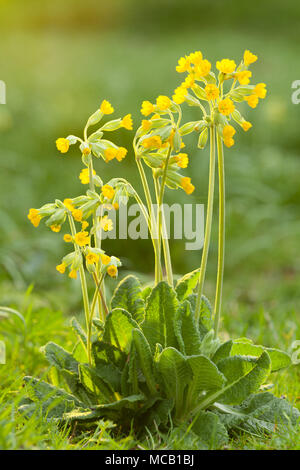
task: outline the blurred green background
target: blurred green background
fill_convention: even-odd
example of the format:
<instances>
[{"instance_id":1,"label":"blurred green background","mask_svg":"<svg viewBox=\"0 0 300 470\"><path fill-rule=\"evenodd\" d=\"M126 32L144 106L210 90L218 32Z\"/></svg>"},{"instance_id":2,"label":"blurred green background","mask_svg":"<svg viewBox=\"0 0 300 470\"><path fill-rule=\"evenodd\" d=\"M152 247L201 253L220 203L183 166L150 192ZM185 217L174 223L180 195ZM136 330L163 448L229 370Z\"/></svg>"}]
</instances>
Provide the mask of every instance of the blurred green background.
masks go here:
<instances>
[{"instance_id":1,"label":"blurred green background","mask_svg":"<svg viewBox=\"0 0 300 470\"><path fill-rule=\"evenodd\" d=\"M0 198L0 258L1 304L15 302L18 296L32 281L42 298L49 298L67 313L79 305L79 287L54 270L66 249L60 236L48 231L43 224L35 230L26 218L29 207L38 207L55 199L79 195L82 190L78 175L82 165L78 152L73 149L63 157L55 148L56 137L81 133L87 118L99 105L103 98L110 100L116 110L115 117L132 112L135 128L141 118L139 111L142 99L154 100L158 94L170 94L183 78L174 71L178 57L198 49L212 62L225 56L239 61L245 48L259 55L259 61L252 67L254 81L267 83L268 95L255 110L243 105L245 117L253 123L253 128L246 134L239 131L236 136L236 146L226 151L227 209L225 287L226 310L239 315L237 301L261 305L274 310L284 301L287 307L299 312L300 166L299 106L291 103L291 83L300 77L299 47L300 5L296 0L251 1L166 0L141 2L137 0L81 1L0 0L1 53L0 60L0 77L7 85L7 105L0 105ZM201 151L196 148L196 135L186 137L186 147L191 162L186 174L192 177L196 190L190 198L181 191L168 191L167 201L206 203L207 191L208 149ZM153 273L152 247L150 241L106 241L106 249L122 258L126 270L141 272L147 277ZM133 133L121 131L115 135L117 142L129 149L127 158L121 163L96 162L98 172L105 181L114 176L125 176L142 192L130 144ZM196 268L200 263L201 252L184 251L183 242L171 242L175 273L181 274ZM215 229L209 264L208 294L213 292L216 264L216 231ZM197 119L197 109L184 106L185 121Z\"/></svg>"}]
</instances>

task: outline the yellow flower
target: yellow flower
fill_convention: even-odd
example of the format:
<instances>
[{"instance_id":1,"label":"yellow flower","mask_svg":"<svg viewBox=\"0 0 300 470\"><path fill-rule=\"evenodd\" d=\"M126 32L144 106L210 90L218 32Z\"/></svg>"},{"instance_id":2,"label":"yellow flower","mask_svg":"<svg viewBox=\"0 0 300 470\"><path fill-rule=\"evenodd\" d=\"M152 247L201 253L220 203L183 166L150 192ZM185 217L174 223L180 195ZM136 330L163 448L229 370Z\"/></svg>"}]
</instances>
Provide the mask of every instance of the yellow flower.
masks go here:
<instances>
[{"instance_id":1,"label":"yellow flower","mask_svg":"<svg viewBox=\"0 0 300 470\"><path fill-rule=\"evenodd\" d=\"M226 116L230 115L234 110L235 108L233 101L229 98L225 98L219 102L218 107L220 113Z\"/></svg>"},{"instance_id":2,"label":"yellow flower","mask_svg":"<svg viewBox=\"0 0 300 470\"><path fill-rule=\"evenodd\" d=\"M156 103L160 111L163 111L168 109L171 105L171 101L167 96L161 95L156 99Z\"/></svg>"},{"instance_id":3,"label":"yellow flower","mask_svg":"<svg viewBox=\"0 0 300 470\"><path fill-rule=\"evenodd\" d=\"M191 178L189 177L182 177L181 180L181 185L184 190L188 195L190 194L194 191L195 187L191 182Z\"/></svg>"},{"instance_id":4,"label":"yellow flower","mask_svg":"<svg viewBox=\"0 0 300 470\"><path fill-rule=\"evenodd\" d=\"M68 243L71 242L72 242L73 239L71 235L69 234L65 234L63 238L64 241Z\"/></svg>"},{"instance_id":5,"label":"yellow flower","mask_svg":"<svg viewBox=\"0 0 300 470\"><path fill-rule=\"evenodd\" d=\"M76 279L77 277L77 271L73 269L72 269L69 274L69 277L73 279Z\"/></svg>"},{"instance_id":6,"label":"yellow flower","mask_svg":"<svg viewBox=\"0 0 300 470\"><path fill-rule=\"evenodd\" d=\"M79 175L79 178L82 184L89 184L89 169L87 168L83 169L82 169ZM96 175L96 171L94 169L93 171L93 175Z\"/></svg>"},{"instance_id":7,"label":"yellow flower","mask_svg":"<svg viewBox=\"0 0 300 470\"><path fill-rule=\"evenodd\" d=\"M103 100L100 106L100 110L103 114L107 114L108 115L113 113L114 112L114 108L112 106L107 100Z\"/></svg>"},{"instance_id":8,"label":"yellow flower","mask_svg":"<svg viewBox=\"0 0 300 470\"><path fill-rule=\"evenodd\" d=\"M244 131L248 131L252 126L252 124L251 123L247 121L243 121L242 123L242 127Z\"/></svg>"},{"instance_id":9,"label":"yellow flower","mask_svg":"<svg viewBox=\"0 0 300 470\"><path fill-rule=\"evenodd\" d=\"M103 186L102 186L101 190L103 195L108 199L112 199L115 193L113 187L107 184Z\"/></svg>"},{"instance_id":10,"label":"yellow flower","mask_svg":"<svg viewBox=\"0 0 300 470\"><path fill-rule=\"evenodd\" d=\"M149 101L143 101L141 109L141 114L144 114L142 115L147 116L154 112L154 105Z\"/></svg>"},{"instance_id":11,"label":"yellow flower","mask_svg":"<svg viewBox=\"0 0 300 470\"><path fill-rule=\"evenodd\" d=\"M225 146L229 147L228 148L234 145L235 142L233 138L225 138L224 141Z\"/></svg>"},{"instance_id":12,"label":"yellow flower","mask_svg":"<svg viewBox=\"0 0 300 470\"><path fill-rule=\"evenodd\" d=\"M213 100L218 98L219 96L219 88L214 84L207 84L205 88L205 92L208 99L209 100Z\"/></svg>"},{"instance_id":13,"label":"yellow flower","mask_svg":"<svg viewBox=\"0 0 300 470\"><path fill-rule=\"evenodd\" d=\"M97 263L99 260L99 255L91 252L86 255L86 262L89 264Z\"/></svg>"},{"instance_id":14,"label":"yellow flower","mask_svg":"<svg viewBox=\"0 0 300 470\"><path fill-rule=\"evenodd\" d=\"M83 214L82 210L78 209L74 209L72 212L72 215L75 221L80 222L82 220Z\"/></svg>"},{"instance_id":15,"label":"yellow flower","mask_svg":"<svg viewBox=\"0 0 300 470\"><path fill-rule=\"evenodd\" d=\"M259 100L258 96L254 94L250 95L245 97L245 101L247 101L248 105L253 108L256 108L257 104L258 104Z\"/></svg>"},{"instance_id":16,"label":"yellow flower","mask_svg":"<svg viewBox=\"0 0 300 470\"><path fill-rule=\"evenodd\" d=\"M162 144L162 141L160 136L151 136L143 140L142 145L146 148L161 148Z\"/></svg>"},{"instance_id":17,"label":"yellow flower","mask_svg":"<svg viewBox=\"0 0 300 470\"><path fill-rule=\"evenodd\" d=\"M117 152L117 149L112 147L110 147L105 150L105 156L106 162L113 160L116 156Z\"/></svg>"},{"instance_id":18,"label":"yellow flower","mask_svg":"<svg viewBox=\"0 0 300 470\"><path fill-rule=\"evenodd\" d=\"M119 162L123 160L125 157L127 153L127 149L123 147L119 147L117 150L116 154L116 158Z\"/></svg>"},{"instance_id":19,"label":"yellow flower","mask_svg":"<svg viewBox=\"0 0 300 470\"><path fill-rule=\"evenodd\" d=\"M72 199L68 198L67 198L65 199L64 199L63 203L67 208L67 209L71 211L74 210L74 207L72 203Z\"/></svg>"},{"instance_id":20,"label":"yellow flower","mask_svg":"<svg viewBox=\"0 0 300 470\"><path fill-rule=\"evenodd\" d=\"M223 129L223 135L224 139L228 139L233 137L233 136L236 132L236 131L233 126L229 125L225 125Z\"/></svg>"},{"instance_id":21,"label":"yellow flower","mask_svg":"<svg viewBox=\"0 0 300 470\"><path fill-rule=\"evenodd\" d=\"M58 265L57 264L56 269L59 273L64 274L65 272L66 267L65 263L62 263Z\"/></svg>"},{"instance_id":22,"label":"yellow flower","mask_svg":"<svg viewBox=\"0 0 300 470\"><path fill-rule=\"evenodd\" d=\"M89 225L90 224L86 221L82 221L82 230L85 230Z\"/></svg>"},{"instance_id":23,"label":"yellow flower","mask_svg":"<svg viewBox=\"0 0 300 470\"><path fill-rule=\"evenodd\" d=\"M112 220L107 217L109 216L104 216L101 220L100 225L101 227L105 232L113 230L113 222Z\"/></svg>"},{"instance_id":24,"label":"yellow flower","mask_svg":"<svg viewBox=\"0 0 300 470\"><path fill-rule=\"evenodd\" d=\"M113 204L113 208L116 210L120 209L119 208L119 204L116 202L114 203Z\"/></svg>"},{"instance_id":25,"label":"yellow flower","mask_svg":"<svg viewBox=\"0 0 300 470\"><path fill-rule=\"evenodd\" d=\"M152 124L151 121L147 120L142 120L142 129L145 131L149 130Z\"/></svg>"},{"instance_id":26,"label":"yellow flower","mask_svg":"<svg viewBox=\"0 0 300 470\"><path fill-rule=\"evenodd\" d=\"M67 153L69 149L70 143L68 139L62 138L58 138L56 141L56 146L58 150L62 153Z\"/></svg>"},{"instance_id":27,"label":"yellow flower","mask_svg":"<svg viewBox=\"0 0 300 470\"><path fill-rule=\"evenodd\" d=\"M178 153L176 157L176 161L177 165L181 168L187 168L189 162L188 155L185 153Z\"/></svg>"},{"instance_id":28,"label":"yellow flower","mask_svg":"<svg viewBox=\"0 0 300 470\"><path fill-rule=\"evenodd\" d=\"M244 64L247 66L253 63L257 60L258 57L252 53L248 50L245 50L244 55Z\"/></svg>"},{"instance_id":29,"label":"yellow flower","mask_svg":"<svg viewBox=\"0 0 300 470\"><path fill-rule=\"evenodd\" d=\"M251 75L252 77L252 72L247 70L239 72L236 75L237 79L241 85L248 85L250 81Z\"/></svg>"},{"instance_id":30,"label":"yellow flower","mask_svg":"<svg viewBox=\"0 0 300 470\"><path fill-rule=\"evenodd\" d=\"M266 97L267 90L266 89L266 84L264 83L260 83L256 85L253 91L253 95L254 94L260 98L263 99Z\"/></svg>"},{"instance_id":31,"label":"yellow flower","mask_svg":"<svg viewBox=\"0 0 300 470\"><path fill-rule=\"evenodd\" d=\"M85 147L82 152L83 154L83 155L87 156L90 155L91 151L92 150L88 147Z\"/></svg>"},{"instance_id":32,"label":"yellow flower","mask_svg":"<svg viewBox=\"0 0 300 470\"><path fill-rule=\"evenodd\" d=\"M160 119L160 114L156 113L154 114L153 115L150 119L152 121L156 119Z\"/></svg>"},{"instance_id":33,"label":"yellow flower","mask_svg":"<svg viewBox=\"0 0 300 470\"><path fill-rule=\"evenodd\" d=\"M201 60L199 64L195 66L195 75L196 79L200 79L200 78L204 77L210 73L211 68L211 64L208 60L204 59L205 60Z\"/></svg>"},{"instance_id":34,"label":"yellow flower","mask_svg":"<svg viewBox=\"0 0 300 470\"><path fill-rule=\"evenodd\" d=\"M201 62L203 58L201 51L197 51L192 53L188 56L188 58L189 62L195 65L199 65Z\"/></svg>"},{"instance_id":35,"label":"yellow flower","mask_svg":"<svg viewBox=\"0 0 300 470\"><path fill-rule=\"evenodd\" d=\"M233 73L236 67L236 62L235 64L234 60L226 59L222 59L221 61L217 61L216 66L217 69L221 72L225 74L229 74Z\"/></svg>"},{"instance_id":36,"label":"yellow flower","mask_svg":"<svg viewBox=\"0 0 300 470\"><path fill-rule=\"evenodd\" d=\"M110 277L116 277L118 272L117 267L113 265L109 265L107 269L107 273L108 273Z\"/></svg>"},{"instance_id":37,"label":"yellow flower","mask_svg":"<svg viewBox=\"0 0 300 470\"><path fill-rule=\"evenodd\" d=\"M195 82L194 76L193 76L189 74L181 84L180 87L185 88L183 89L187 89L193 86Z\"/></svg>"},{"instance_id":38,"label":"yellow flower","mask_svg":"<svg viewBox=\"0 0 300 470\"><path fill-rule=\"evenodd\" d=\"M107 255L103 254L100 255L101 257L102 264L106 265L110 263L111 259L111 257Z\"/></svg>"},{"instance_id":39,"label":"yellow flower","mask_svg":"<svg viewBox=\"0 0 300 470\"><path fill-rule=\"evenodd\" d=\"M176 66L176 70L178 73L182 73L188 71L190 68L190 61L188 57L181 57L178 61L178 65Z\"/></svg>"},{"instance_id":40,"label":"yellow flower","mask_svg":"<svg viewBox=\"0 0 300 470\"><path fill-rule=\"evenodd\" d=\"M180 86L176 88L172 97L173 101L178 104L180 104L184 102L187 94L187 89L182 86Z\"/></svg>"},{"instance_id":41,"label":"yellow flower","mask_svg":"<svg viewBox=\"0 0 300 470\"><path fill-rule=\"evenodd\" d=\"M80 246L84 246L88 244L89 244L90 240L89 233L86 231L82 231L77 233L76 233L74 238L76 243Z\"/></svg>"},{"instance_id":42,"label":"yellow flower","mask_svg":"<svg viewBox=\"0 0 300 470\"><path fill-rule=\"evenodd\" d=\"M30 221L34 226L34 227L38 227L39 224L41 220L41 218L39 214L39 211L36 209L31 208L27 216Z\"/></svg>"},{"instance_id":43,"label":"yellow flower","mask_svg":"<svg viewBox=\"0 0 300 470\"><path fill-rule=\"evenodd\" d=\"M133 123L132 119L131 114L127 114L122 120L122 127L123 127L128 130L132 130L133 128Z\"/></svg>"},{"instance_id":44,"label":"yellow flower","mask_svg":"<svg viewBox=\"0 0 300 470\"><path fill-rule=\"evenodd\" d=\"M54 225L56 224L52 225L51 224L50 228L52 231L57 233L58 232L61 230L61 225Z\"/></svg>"}]
</instances>

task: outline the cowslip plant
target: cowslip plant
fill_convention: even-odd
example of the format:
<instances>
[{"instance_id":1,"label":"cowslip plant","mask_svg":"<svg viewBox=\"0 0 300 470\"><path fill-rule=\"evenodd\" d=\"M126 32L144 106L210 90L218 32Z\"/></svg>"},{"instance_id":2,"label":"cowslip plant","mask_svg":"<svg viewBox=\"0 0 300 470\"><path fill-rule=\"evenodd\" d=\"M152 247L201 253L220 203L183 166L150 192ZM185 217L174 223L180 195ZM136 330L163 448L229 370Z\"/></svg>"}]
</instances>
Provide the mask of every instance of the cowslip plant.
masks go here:
<instances>
[{"instance_id":1,"label":"cowslip plant","mask_svg":"<svg viewBox=\"0 0 300 470\"><path fill-rule=\"evenodd\" d=\"M251 127L234 105L245 100L253 108L266 94L265 84L250 85L251 72L247 67L258 58L247 50L238 68L233 60L225 59L217 62L218 78L211 70L211 63L198 51L180 59L176 68L179 73L188 72L187 77L170 98L161 94L154 103L143 101L141 111L144 117L133 139L133 149L145 195L146 204L127 180L116 177L104 184L93 168L94 158L107 162L113 159L122 160L128 152L102 136L123 126L129 130L133 127L131 115L107 122L89 135L90 126L99 124L104 116L115 111L106 99L89 119L80 138L73 135L56 140L57 148L65 154L71 145L79 144L84 167L80 174L81 182L90 186L84 195L44 205L39 209L31 209L28 216L35 227L45 217L47 227L58 233L67 219L70 231L62 238L73 247L56 269L63 274L67 268L72 279L79 271L86 325L84 329L74 317L71 324L79 339L71 353L53 343L48 343L43 350L51 366L48 382L29 377L25 378L29 398L22 410L31 415L38 407L50 419L92 425L103 417L112 420L124 431L133 427L139 432L148 429L166 429L173 424L199 436L204 448L210 445L221 446L226 442L230 431L242 431L258 435L272 432L276 426L295 424L300 413L285 400L277 398L267 391L266 381L271 373L288 367L291 362L289 355L282 351L253 344L251 340L243 338L222 342L218 334L221 309L224 258L225 194L223 142L228 148L234 144L235 129L229 122L234 121L246 131ZM200 268L187 274L174 285L170 251L166 232L163 203L166 188L183 190L190 195L195 189L189 178L180 171L188 166L188 155L183 152L183 136L193 132L199 133L198 148L204 149L210 135L210 157L208 198L205 237ZM104 283L106 275L116 277L121 263L119 259L104 252L101 241L101 232L112 228L112 221L106 213L127 202L130 196L136 199L148 224L154 251L155 278L153 287L143 287L135 276L129 275L118 284L111 299L106 299ZM213 202L215 175L215 147L218 155L219 195L219 257L214 310L203 292L213 215ZM200 111L200 119L182 124L182 103L197 107ZM153 191L149 184L144 165L150 168L153 181ZM94 295L89 300L88 277L94 285Z\"/></svg>"}]
</instances>

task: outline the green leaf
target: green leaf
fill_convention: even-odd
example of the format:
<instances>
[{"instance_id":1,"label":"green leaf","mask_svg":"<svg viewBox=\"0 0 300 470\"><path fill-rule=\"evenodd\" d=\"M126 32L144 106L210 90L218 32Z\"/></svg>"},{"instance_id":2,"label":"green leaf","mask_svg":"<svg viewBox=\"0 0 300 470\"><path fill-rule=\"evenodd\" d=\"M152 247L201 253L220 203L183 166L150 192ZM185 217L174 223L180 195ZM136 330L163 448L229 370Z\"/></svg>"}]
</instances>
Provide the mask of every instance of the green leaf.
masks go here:
<instances>
[{"instance_id":1,"label":"green leaf","mask_svg":"<svg viewBox=\"0 0 300 470\"><path fill-rule=\"evenodd\" d=\"M199 269L197 269L193 271L189 273L188 273L180 279L177 282L175 289L177 296L178 300L182 301L186 299L189 295L193 293L193 291L197 284L199 276Z\"/></svg>"},{"instance_id":2,"label":"green leaf","mask_svg":"<svg viewBox=\"0 0 300 470\"><path fill-rule=\"evenodd\" d=\"M42 380L37 379L29 376L25 376L23 380L24 380L27 392L31 400L39 402L52 397L59 397L65 400L73 401L76 406L83 406L83 403L79 400L73 395L68 393L63 389L54 386Z\"/></svg>"},{"instance_id":3,"label":"green leaf","mask_svg":"<svg viewBox=\"0 0 300 470\"><path fill-rule=\"evenodd\" d=\"M228 430L244 431L256 436L260 436L274 432L275 426L282 430L289 424L295 425L299 422L300 412L290 404L287 400L279 398L268 392L250 395L241 405L232 407L225 405L216 404L217 410L221 413L220 417Z\"/></svg>"},{"instance_id":4,"label":"green leaf","mask_svg":"<svg viewBox=\"0 0 300 470\"><path fill-rule=\"evenodd\" d=\"M143 427L147 427L149 430L153 429L157 430L159 426L167 424L171 413L174 406L174 400L170 399L162 399L158 397L154 397L152 406L148 408L146 413L144 409L147 405L145 404L137 418L138 422L142 422Z\"/></svg>"},{"instance_id":5,"label":"green leaf","mask_svg":"<svg viewBox=\"0 0 300 470\"><path fill-rule=\"evenodd\" d=\"M106 365L112 364L119 369L122 370L124 366L127 359L127 355L126 352L122 351L115 346L107 342L102 341L97 341L92 344L92 351L96 366L98 367Z\"/></svg>"},{"instance_id":6,"label":"green leaf","mask_svg":"<svg viewBox=\"0 0 300 470\"><path fill-rule=\"evenodd\" d=\"M221 389L226 380L223 374L219 371L217 367L213 362L203 355L196 355L185 358L187 362L191 368L193 373L193 378L191 386L195 395L199 395L200 392L205 391L207 392L212 390Z\"/></svg>"},{"instance_id":7,"label":"green leaf","mask_svg":"<svg viewBox=\"0 0 300 470\"><path fill-rule=\"evenodd\" d=\"M106 319L103 337L103 341L109 343L117 348L121 351L127 354L129 353L131 343L132 335L132 331L134 328L138 328L138 324L136 322L126 310L120 308L116 308L109 313Z\"/></svg>"},{"instance_id":8,"label":"green leaf","mask_svg":"<svg viewBox=\"0 0 300 470\"><path fill-rule=\"evenodd\" d=\"M212 313L212 307L209 301L206 296L202 295L201 300L202 298L201 305L199 321L199 330L201 338L202 339L208 332L210 330L213 328ZM190 302L191 306L193 312L195 312L197 299L197 295L195 294L191 294L185 299Z\"/></svg>"},{"instance_id":9,"label":"green leaf","mask_svg":"<svg viewBox=\"0 0 300 470\"><path fill-rule=\"evenodd\" d=\"M111 301L111 305L112 309L117 308L121 308L127 310L131 314L133 319L140 323L144 320L145 304L140 283L138 279L134 275L129 275L122 280L117 287L114 293Z\"/></svg>"},{"instance_id":10,"label":"green leaf","mask_svg":"<svg viewBox=\"0 0 300 470\"><path fill-rule=\"evenodd\" d=\"M155 351L156 343L160 343L164 347L172 346L173 347L177 347L177 342L174 330L174 319L178 304L175 291L165 282L160 282L152 291L147 300L145 319L141 326L153 352Z\"/></svg>"},{"instance_id":11,"label":"green leaf","mask_svg":"<svg viewBox=\"0 0 300 470\"><path fill-rule=\"evenodd\" d=\"M133 340L137 353L139 365L141 369L146 380L147 385L151 395L156 394L156 385L154 377L153 368L153 360L149 344L146 339L142 332L138 329L134 329L132 334Z\"/></svg>"},{"instance_id":12,"label":"green leaf","mask_svg":"<svg viewBox=\"0 0 300 470\"><path fill-rule=\"evenodd\" d=\"M114 399L114 392L111 388L97 373L96 369L93 368L85 364L80 364L79 368L80 376L80 381L81 383L91 395L96 395L97 399L104 403L108 403Z\"/></svg>"},{"instance_id":13,"label":"green leaf","mask_svg":"<svg viewBox=\"0 0 300 470\"><path fill-rule=\"evenodd\" d=\"M230 356L230 353L232 348L233 342L232 340L228 340L228 341L220 345L216 352L215 353L212 358L212 361L217 364L218 364L219 361L226 358Z\"/></svg>"},{"instance_id":14,"label":"green leaf","mask_svg":"<svg viewBox=\"0 0 300 470\"><path fill-rule=\"evenodd\" d=\"M214 449L219 448L225 445L228 441L228 434L226 428L220 419L217 415L209 411L201 411L198 416L196 420L193 424L191 430L200 437L201 441L204 445L206 449Z\"/></svg>"},{"instance_id":15,"label":"green leaf","mask_svg":"<svg viewBox=\"0 0 300 470\"><path fill-rule=\"evenodd\" d=\"M291 360L290 355L286 353L277 349L271 348L266 348L262 346L238 341L234 341L231 351L231 355L239 355L252 356L257 357L261 355L263 351L267 351L270 357L271 361L271 372L277 371L281 369L289 367L291 364Z\"/></svg>"},{"instance_id":16,"label":"green leaf","mask_svg":"<svg viewBox=\"0 0 300 470\"><path fill-rule=\"evenodd\" d=\"M52 342L50 342L45 345L44 350L46 358L51 365L55 366L58 370L62 370L66 369L75 374L78 375L78 363L70 353L60 346Z\"/></svg>"},{"instance_id":17,"label":"green leaf","mask_svg":"<svg viewBox=\"0 0 300 470\"><path fill-rule=\"evenodd\" d=\"M212 394L203 400L203 402L199 405L199 409L205 408L216 401L226 404L239 405L243 401L251 394L257 392L262 384L270 374L271 361L267 352L263 352L260 357L251 361L237 361L237 360L229 362L232 358L228 358L221 361L218 366L221 371L227 376L229 383L222 389ZM246 373L242 376L236 378L242 371ZM228 360L228 365L224 363ZM222 368L220 367L223 362Z\"/></svg>"},{"instance_id":18,"label":"green leaf","mask_svg":"<svg viewBox=\"0 0 300 470\"><path fill-rule=\"evenodd\" d=\"M188 301L184 301L177 310L175 315L174 322L174 329L176 337L180 346L180 349L183 354L190 355L196 355L200 353L201 340L194 316L194 314L191 309L190 303Z\"/></svg>"},{"instance_id":19,"label":"green leaf","mask_svg":"<svg viewBox=\"0 0 300 470\"><path fill-rule=\"evenodd\" d=\"M172 347L168 347L162 351L156 362L157 370L160 376L161 384L167 397L174 400L177 418L183 411L184 399L184 392L186 387L192 379L193 376L192 371L185 358L179 351Z\"/></svg>"},{"instance_id":20,"label":"green leaf","mask_svg":"<svg viewBox=\"0 0 300 470\"><path fill-rule=\"evenodd\" d=\"M75 317L74 316L71 320L71 324L73 329L75 333L78 337L84 346L88 345L87 344L87 336L83 329Z\"/></svg>"}]
</instances>

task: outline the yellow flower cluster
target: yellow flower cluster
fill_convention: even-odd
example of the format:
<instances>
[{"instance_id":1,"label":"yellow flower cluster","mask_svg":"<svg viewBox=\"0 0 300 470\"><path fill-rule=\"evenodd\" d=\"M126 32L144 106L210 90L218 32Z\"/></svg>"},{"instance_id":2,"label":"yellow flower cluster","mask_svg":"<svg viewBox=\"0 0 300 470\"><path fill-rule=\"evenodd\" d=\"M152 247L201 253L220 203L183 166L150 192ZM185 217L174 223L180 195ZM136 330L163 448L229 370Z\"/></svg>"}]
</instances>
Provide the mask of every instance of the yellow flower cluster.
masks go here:
<instances>
[{"instance_id":1,"label":"yellow flower cluster","mask_svg":"<svg viewBox=\"0 0 300 470\"><path fill-rule=\"evenodd\" d=\"M264 83L258 83L253 90L251 95L246 96L245 99L250 107L255 108L257 105L259 101L259 97L260 99L264 99L266 96L267 91L266 88L266 84Z\"/></svg>"},{"instance_id":2,"label":"yellow flower cluster","mask_svg":"<svg viewBox=\"0 0 300 470\"><path fill-rule=\"evenodd\" d=\"M115 193L115 191L112 186L111 186L107 184L105 185L103 185L101 189L103 196L107 198L108 199L112 199Z\"/></svg>"},{"instance_id":3,"label":"yellow flower cluster","mask_svg":"<svg viewBox=\"0 0 300 470\"><path fill-rule=\"evenodd\" d=\"M58 138L56 141L56 146L58 150L62 153L67 153L69 149L70 143L68 139L64 138Z\"/></svg>"},{"instance_id":4,"label":"yellow flower cluster","mask_svg":"<svg viewBox=\"0 0 300 470\"><path fill-rule=\"evenodd\" d=\"M223 134L224 144L228 147L232 147L230 146L234 145L234 141L233 137L236 132L236 131L233 126L229 125L225 125L223 129Z\"/></svg>"},{"instance_id":5,"label":"yellow flower cluster","mask_svg":"<svg viewBox=\"0 0 300 470\"><path fill-rule=\"evenodd\" d=\"M79 178L82 184L89 184L90 180L89 175L89 169L87 168L83 169L82 169L79 175ZM96 175L96 171L94 169L93 171L93 175Z\"/></svg>"},{"instance_id":6,"label":"yellow flower cluster","mask_svg":"<svg viewBox=\"0 0 300 470\"><path fill-rule=\"evenodd\" d=\"M181 180L181 186L184 190L186 193L186 194L190 195L194 191L195 187L191 182L191 178L189 177L182 177Z\"/></svg>"},{"instance_id":7,"label":"yellow flower cluster","mask_svg":"<svg viewBox=\"0 0 300 470\"><path fill-rule=\"evenodd\" d=\"M106 162L108 162L114 159L118 160L119 162L123 160L125 157L127 153L127 149L123 147L116 148L112 147L110 147L106 149L104 153Z\"/></svg>"}]
</instances>

